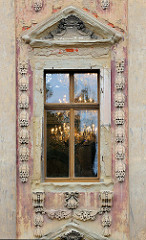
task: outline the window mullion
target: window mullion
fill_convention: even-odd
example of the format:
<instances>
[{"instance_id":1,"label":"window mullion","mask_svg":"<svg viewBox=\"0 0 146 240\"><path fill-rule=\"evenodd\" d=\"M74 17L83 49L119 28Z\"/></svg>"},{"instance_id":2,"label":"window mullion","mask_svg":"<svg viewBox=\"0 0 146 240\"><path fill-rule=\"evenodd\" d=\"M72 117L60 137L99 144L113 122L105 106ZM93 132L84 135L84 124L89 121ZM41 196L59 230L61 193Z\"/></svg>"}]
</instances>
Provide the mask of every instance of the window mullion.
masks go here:
<instances>
[{"instance_id":1,"label":"window mullion","mask_svg":"<svg viewBox=\"0 0 146 240\"><path fill-rule=\"evenodd\" d=\"M70 110L70 150L69 148L70 152L70 156L69 154L70 160L70 176L72 180L74 176L74 111L72 107ZM74 101L74 75L72 74L70 74L70 103L73 103Z\"/></svg>"}]
</instances>

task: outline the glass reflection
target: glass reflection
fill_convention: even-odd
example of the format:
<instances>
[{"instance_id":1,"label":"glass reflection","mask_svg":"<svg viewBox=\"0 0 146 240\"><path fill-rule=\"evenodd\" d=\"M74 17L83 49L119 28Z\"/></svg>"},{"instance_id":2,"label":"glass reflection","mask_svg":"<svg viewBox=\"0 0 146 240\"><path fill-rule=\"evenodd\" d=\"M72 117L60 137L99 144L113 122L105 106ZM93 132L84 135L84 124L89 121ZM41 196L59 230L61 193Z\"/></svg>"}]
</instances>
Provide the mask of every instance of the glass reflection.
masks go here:
<instances>
[{"instance_id":1,"label":"glass reflection","mask_svg":"<svg viewBox=\"0 0 146 240\"><path fill-rule=\"evenodd\" d=\"M68 177L69 175L69 136L70 128L69 123L70 125L69 118L69 111L47 111L47 152L47 177Z\"/></svg>"},{"instance_id":2,"label":"glass reflection","mask_svg":"<svg viewBox=\"0 0 146 240\"><path fill-rule=\"evenodd\" d=\"M97 111L90 111L84 110L86 111L75 111L75 176L78 177L96 177L97 175L97 171L98 165L97 160L98 162L98 144L97 140L98 132L97 123L98 125L97 115Z\"/></svg>"},{"instance_id":3,"label":"glass reflection","mask_svg":"<svg viewBox=\"0 0 146 240\"><path fill-rule=\"evenodd\" d=\"M46 102L49 103L68 103L69 101L69 74L46 74Z\"/></svg>"},{"instance_id":4,"label":"glass reflection","mask_svg":"<svg viewBox=\"0 0 146 240\"><path fill-rule=\"evenodd\" d=\"M74 98L75 102L84 103L90 103L97 102L97 74L93 73L88 73L86 74L74 74L74 81L75 89Z\"/></svg>"}]
</instances>

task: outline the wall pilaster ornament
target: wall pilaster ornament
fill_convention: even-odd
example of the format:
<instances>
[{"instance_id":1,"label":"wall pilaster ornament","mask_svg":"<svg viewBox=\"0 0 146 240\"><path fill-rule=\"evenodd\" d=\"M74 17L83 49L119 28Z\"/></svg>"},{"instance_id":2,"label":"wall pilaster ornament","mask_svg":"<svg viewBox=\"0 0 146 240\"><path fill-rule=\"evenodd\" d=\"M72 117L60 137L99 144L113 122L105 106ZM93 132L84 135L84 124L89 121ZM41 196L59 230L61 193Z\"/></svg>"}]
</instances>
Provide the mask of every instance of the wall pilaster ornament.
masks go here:
<instances>
[{"instance_id":1,"label":"wall pilaster ornament","mask_svg":"<svg viewBox=\"0 0 146 240\"><path fill-rule=\"evenodd\" d=\"M26 93L22 93L19 98L19 108L22 109L28 109L29 105L29 99L27 94Z\"/></svg>"},{"instance_id":2,"label":"wall pilaster ornament","mask_svg":"<svg viewBox=\"0 0 146 240\"><path fill-rule=\"evenodd\" d=\"M125 80L124 76L120 73L118 74L117 75L115 85L116 89L119 90L123 90L125 87Z\"/></svg>"},{"instance_id":3,"label":"wall pilaster ornament","mask_svg":"<svg viewBox=\"0 0 146 240\"><path fill-rule=\"evenodd\" d=\"M111 231L110 227L112 222L112 219L110 215L106 212L103 216L102 219L102 225L104 229L104 233L102 234L106 237L109 237L111 235Z\"/></svg>"},{"instance_id":4,"label":"wall pilaster ornament","mask_svg":"<svg viewBox=\"0 0 146 240\"><path fill-rule=\"evenodd\" d=\"M111 217L109 213L111 211L113 195L113 192L108 190L103 190L105 191L100 191L99 195L100 203L100 210L99 214L103 214L102 221L102 225L104 229L103 234L105 237L109 237L111 234L110 228L112 221Z\"/></svg>"},{"instance_id":5,"label":"wall pilaster ornament","mask_svg":"<svg viewBox=\"0 0 146 240\"><path fill-rule=\"evenodd\" d=\"M28 81L27 77L23 76L22 77L21 79L20 77L19 84L19 90L22 91L27 91L28 89Z\"/></svg>"},{"instance_id":6,"label":"wall pilaster ornament","mask_svg":"<svg viewBox=\"0 0 146 240\"><path fill-rule=\"evenodd\" d=\"M27 74L28 70L28 62L24 61L22 61L21 63L20 61L19 69L19 73L22 75Z\"/></svg>"},{"instance_id":7,"label":"wall pilaster ornament","mask_svg":"<svg viewBox=\"0 0 146 240\"><path fill-rule=\"evenodd\" d=\"M43 6L43 1L41 0L34 0L33 3L33 7L35 11L36 12L42 11L41 10Z\"/></svg>"},{"instance_id":8,"label":"wall pilaster ornament","mask_svg":"<svg viewBox=\"0 0 146 240\"><path fill-rule=\"evenodd\" d=\"M19 176L21 180L21 182L25 183L26 182L27 182L29 175L29 167L27 163L25 162L24 162L20 164L19 167Z\"/></svg>"},{"instance_id":9,"label":"wall pilaster ornament","mask_svg":"<svg viewBox=\"0 0 146 240\"><path fill-rule=\"evenodd\" d=\"M29 133L27 129L26 128L22 128L22 129L19 134L19 143L24 144L28 144L29 142Z\"/></svg>"},{"instance_id":10,"label":"wall pilaster ornament","mask_svg":"<svg viewBox=\"0 0 146 240\"><path fill-rule=\"evenodd\" d=\"M65 199L65 207L67 207L69 209L76 209L78 207L79 203L79 193L77 192L66 192L64 193Z\"/></svg>"},{"instance_id":11,"label":"wall pilaster ornament","mask_svg":"<svg viewBox=\"0 0 146 240\"><path fill-rule=\"evenodd\" d=\"M115 135L116 139L115 139L117 143L123 143L125 139L125 135L124 130L122 127L118 127L117 126Z\"/></svg>"},{"instance_id":12,"label":"wall pilaster ornament","mask_svg":"<svg viewBox=\"0 0 146 240\"><path fill-rule=\"evenodd\" d=\"M39 238L42 237L43 233L42 228L44 220L44 219L43 215L45 214L44 207L45 196L45 192L40 190L34 190L32 196L33 206L35 210L34 223L35 227L35 231L34 235Z\"/></svg>"},{"instance_id":13,"label":"wall pilaster ornament","mask_svg":"<svg viewBox=\"0 0 146 240\"><path fill-rule=\"evenodd\" d=\"M123 73L125 68L125 63L124 58L123 60L117 61L116 68L117 73Z\"/></svg>"},{"instance_id":14,"label":"wall pilaster ornament","mask_svg":"<svg viewBox=\"0 0 146 240\"><path fill-rule=\"evenodd\" d=\"M120 163L117 163L115 172L115 176L116 176L119 182L124 182L126 171L126 165L122 162L118 162Z\"/></svg>"},{"instance_id":15,"label":"wall pilaster ornament","mask_svg":"<svg viewBox=\"0 0 146 240\"><path fill-rule=\"evenodd\" d=\"M21 146L19 150L19 157L20 161L28 161L29 157L29 150L27 146Z\"/></svg>"},{"instance_id":16,"label":"wall pilaster ornament","mask_svg":"<svg viewBox=\"0 0 146 240\"><path fill-rule=\"evenodd\" d=\"M123 125L125 122L125 115L123 110L120 109L116 111L115 114L115 124L118 125Z\"/></svg>"},{"instance_id":17,"label":"wall pilaster ornament","mask_svg":"<svg viewBox=\"0 0 146 240\"><path fill-rule=\"evenodd\" d=\"M125 157L125 148L122 144L118 144L116 147L116 151L115 156L117 160L123 160Z\"/></svg>"},{"instance_id":18,"label":"wall pilaster ornament","mask_svg":"<svg viewBox=\"0 0 146 240\"><path fill-rule=\"evenodd\" d=\"M103 10L105 10L109 7L110 3L110 0L101 0L101 6Z\"/></svg>"},{"instance_id":19,"label":"wall pilaster ornament","mask_svg":"<svg viewBox=\"0 0 146 240\"><path fill-rule=\"evenodd\" d=\"M29 116L26 110L22 110L20 113L19 118L19 123L20 127L27 127L29 123Z\"/></svg>"},{"instance_id":20,"label":"wall pilaster ornament","mask_svg":"<svg viewBox=\"0 0 146 240\"><path fill-rule=\"evenodd\" d=\"M118 108L124 107L125 101L125 96L122 92L118 92L117 94L116 92L115 99L115 107L120 107Z\"/></svg>"}]
</instances>

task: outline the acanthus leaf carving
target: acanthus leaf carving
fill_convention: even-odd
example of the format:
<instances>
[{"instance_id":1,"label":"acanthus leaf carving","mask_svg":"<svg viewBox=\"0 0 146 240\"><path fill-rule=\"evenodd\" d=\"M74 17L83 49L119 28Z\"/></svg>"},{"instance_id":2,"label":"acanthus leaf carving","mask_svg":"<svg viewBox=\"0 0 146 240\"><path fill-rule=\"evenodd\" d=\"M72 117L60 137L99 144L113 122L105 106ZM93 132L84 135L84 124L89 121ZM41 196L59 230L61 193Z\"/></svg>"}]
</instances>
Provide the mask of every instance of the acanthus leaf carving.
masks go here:
<instances>
[{"instance_id":1,"label":"acanthus leaf carving","mask_svg":"<svg viewBox=\"0 0 146 240\"><path fill-rule=\"evenodd\" d=\"M29 133L27 129L23 129L20 131L19 138L19 142L22 144L28 144L29 142Z\"/></svg>"},{"instance_id":2,"label":"acanthus leaf carving","mask_svg":"<svg viewBox=\"0 0 146 240\"><path fill-rule=\"evenodd\" d=\"M85 221L83 222L88 221L90 220L93 221L95 220L98 213L98 211L96 210L88 210L84 209L86 210L81 210L75 211L74 216L75 218L81 221Z\"/></svg>"},{"instance_id":3,"label":"acanthus leaf carving","mask_svg":"<svg viewBox=\"0 0 146 240\"><path fill-rule=\"evenodd\" d=\"M29 106L29 98L27 94L26 93L22 93L19 98L19 105L20 109L27 109Z\"/></svg>"},{"instance_id":4,"label":"acanthus leaf carving","mask_svg":"<svg viewBox=\"0 0 146 240\"><path fill-rule=\"evenodd\" d=\"M29 167L27 163L25 162L24 162L20 164L19 169L19 175L21 182L25 183L26 182L28 181L29 173Z\"/></svg>"},{"instance_id":5,"label":"acanthus leaf carving","mask_svg":"<svg viewBox=\"0 0 146 240\"><path fill-rule=\"evenodd\" d=\"M106 237L109 237L111 234L110 225L111 227L112 219L111 217L107 212L103 215L102 220L102 225L104 229L104 233L102 234Z\"/></svg>"},{"instance_id":6,"label":"acanthus leaf carving","mask_svg":"<svg viewBox=\"0 0 146 240\"><path fill-rule=\"evenodd\" d=\"M48 211L49 210L45 211L48 217L53 220L54 219L60 220L67 219L71 217L71 211L63 210L52 210Z\"/></svg>"},{"instance_id":7,"label":"acanthus leaf carving","mask_svg":"<svg viewBox=\"0 0 146 240\"><path fill-rule=\"evenodd\" d=\"M28 111L22 110L24 111L21 111L19 118L19 123L21 127L27 127L29 123L29 116L27 112Z\"/></svg>"},{"instance_id":8,"label":"acanthus leaf carving","mask_svg":"<svg viewBox=\"0 0 146 240\"><path fill-rule=\"evenodd\" d=\"M124 182L126 173L126 165L124 163L120 162L121 163L117 163L115 172L115 176L116 176L119 182Z\"/></svg>"},{"instance_id":9,"label":"acanthus leaf carving","mask_svg":"<svg viewBox=\"0 0 146 240\"><path fill-rule=\"evenodd\" d=\"M21 79L20 77L19 84L19 90L22 91L27 91L28 89L28 79L24 76L23 75Z\"/></svg>"},{"instance_id":10,"label":"acanthus leaf carving","mask_svg":"<svg viewBox=\"0 0 146 240\"><path fill-rule=\"evenodd\" d=\"M28 147L24 146L21 146L19 150L19 155L20 161L28 161L29 155L29 151Z\"/></svg>"},{"instance_id":11,"label":"acanthus leaf carving","mask_svg":"<svg viewBox=\"0 0 146 240\"><path fill-rule=\"evenodd\" d=\"M78 207L79 201L78 203L79 193L77 192L66 192L64 193L65 197L65 207L67 207L69 209L76 209Z\"/></svg>"},{"instance_id":12,"label":"acanthus leaf carving","mask_svg":"<svg viewBox=\"0 0 146 240\"><path fill-rule=\"evenodd\" d=\"M22 61L21 63L20 61L19 69L19 73L22 75L27 74L28 68L28 63L26 61Z\"/></svg>"}]
</instances>

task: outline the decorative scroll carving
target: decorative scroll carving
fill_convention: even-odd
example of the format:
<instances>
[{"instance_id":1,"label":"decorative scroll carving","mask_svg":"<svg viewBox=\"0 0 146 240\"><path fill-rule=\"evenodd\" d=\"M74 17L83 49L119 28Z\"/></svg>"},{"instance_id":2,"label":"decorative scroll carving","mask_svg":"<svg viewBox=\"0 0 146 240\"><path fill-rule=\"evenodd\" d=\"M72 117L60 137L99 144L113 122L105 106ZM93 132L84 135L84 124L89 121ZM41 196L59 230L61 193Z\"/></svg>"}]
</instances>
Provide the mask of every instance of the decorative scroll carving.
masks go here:
<instances>
[{"instance_id":1,"label":"decorative scroll carving","mask_svg":"<svg viewBox=\"0 0 146 240\"><path fill-rule=\"evenodd\" d=\"M29 120L29 116L27 112L28 111L22 110L24 111L21 111L19 118L19 123L21 127L27 127L28 125Z\"/></svg>"},{"instance_id":2,"label":"decorative scroll carving","mask_svg":"<svg viewBox=\"0 0 146 240\"><path fill-rule=\"evenodd\" d=\"M123 59L122 61L118 61L116 67L117 73L121 73L124 72L125 64Z\"/></svg>"},{"instance_id":3,"label":"decorative scroll carving","mask_svg":"<svg viewBox=\"0 0 146 240\"><path fill-rule=\"evenodd\" d=\"M111 234L110 225L111 227L112 220L111 216L107 213L105 213L102 218L102 225L104 228L104 234L102 234L106 237L109 237Z\"/></svg>"},{"instance_id":4,"label":"decorative scroll carving","mask_svg":"<svg viewBox=\"0 0 146 240\"><path fill-rule=\"evenodd\" d=\"M118 92L117 94L116 92L115 99L115 107L124 107L125 101L125 97L123 93L122 92Z\"/></svg>"},{"instance_id":5,"label":"decorative scroll carving","mask_svg":"<svg viewBox=\"0 0 146 240\"><path fill-rule=\"evenodd\" d=\"M86 221L91 220L91 221L95 220L98 213L98 211L94 210L79 210L75 212L74 215L75 218L81 221Z\"/></svg>"},{"instance_id":6,"label":"decorative scroll carving","mask_svg":"<svg viewBox=\"0 0 146 240\"><path fill-rule=\"evenodd\" d=\"M122 144L118 144L116 147L116 155L115 153L117 160L123 160L125 157L125 148Z\"/></svg>"},{"instance_id":7,"label":"decorative scroll carving","mask_svg":"<svg viewBox=\"0 0 146 240\"><path fill-rule=\"evenodd\" d=\"M104 10L108 8L110 4L110 0L101 0L101 6L103 10Z\"/></svg>"},{"instance_id":8,"label":"decorative scroll carving","mask_svg":"<svg viewBox=\"0 0 146 240\"><path fill-rule=\"evenodd\" d=\"M42 8L43 4L42 0L34 0L33 5L33 9L34 7L35 12L39 12Z\"/></svg>"},{"instance_id":9,"label":"decorative scroll carving","mask_svg":"<svg viewBox=\"0 0 146 240\"><path fill-rule=\"evenodd\" d=\"M45 39L53 39L56 35L60 35L65 33L67 30L72 28L73 30L73 28L77 31L82 35L86 35L90 37L92 39L97 39L100 37L96 35L95 36L94 32L86 28L85 24L84 23L84 22L74 15L70 15L66 18L61 19L58 25L57 29L55 29L55 30L48 33L44 38Z\"/></svg>"},{"instance_id":10,"label":"decorative scroll carving","mask_svg":"<svg viewBox=\"0 0 146 240\"><path fill-rule=\"evenodd\" d=\"M23 183L26 182L27 182L29 175L29 168L27 163L25 162L24 162L20 164L19 169L19 174L20 178Z\"/></svg>"},{"instance_id":11,"label":"decorative scroll carving","mask_svg":"<svg viewBox=\"0 0 146 240\"><path fill-rule=\"evenodd\" d=\"M105 212L110 212L112 205L113 192L111 191L106 190L104 191L100 191L99 197L100 199L100 206L101 204L100 210L100 214L104 213Z\"/></svg>"},{"instance_id":12,"label":"decorative scroll carving","mask_svg":"<svg viewBox=\"0 0 146 240\"><path fill-rule=\"evenodd\" d=\"M125 86L125 81L124 76L121 75L123 74L118 74L118 76L116 78L115 86L117 90L123 90Z\"/></svg>"},{"instance_id":13,"label":"decorative scroll carving","mask_svg":"<svg viewBox=\"0 0 146 240\"><path fill-rule=\"evenodd\" d=\"M19 101L19 105L20 109L27 109L29 105L29 99L27 94L26 93L22 93L20 96Z\"/></svg>"},{"instance_id":14,"label":"decorative scroll carving","mask_svg":"<svg viewBox=\"0 0 146 240\"><path fill-rule=\"evenodd\" d=\"M79 201L78 203L79 193L77 192L66 192L65 194L64 192L65 198L65 207L67 207L69 209L76 209L78 207Z\"/></svg>"},{"instance_id":15,"label":"decorative scroll carving","mask_svg":"<svg viewBox=\"0 0 146 240\"><path fill-rule=\"evenodd\" d=\"M122 127L118 127L116 130L116 142L119 143L123 143L125 138L125 136L124 129Z\"/></svg>"},{"instance_id":16,"label":"decorative scroll carving","mask_svg":"<svg viewBox=\"0 0 146 240\"><path fill-rule=\"evenodd\" d=\"M34 191L32 196L33 206L35 210L34 224L36 229L35 230L35 236L39 238L42 237L43 233L42 228L44 220L43 215L45 213L44 210L44 205L45 195L44 191L39 190L35 190L37 191Z\"/></svg>"},{"instance_id":17,"label":"decorative scroll carving","mask_svg":"<svg viewBox=\"0 0 146 240\"><path fill-rule=\"evenodd\" d=\"M19 72L21 75L26 74L27 74L28 68L28 63L24 61L22 63L21 61L19 68Z\"/></svg>"},{"instance_id":18,"label":"decorative scroll carving","mask_svg":"<svg viewBox=\"0 0 146 240\"><path fill-rule=\"evenodd\" d=\"M28 144L29 142L29 134L27 129L23 129L20 131L19 138L19 142L22 144Z\"/></svg>"},{"instance_id":19,"label":"decorative scroll carving","mask_svg":"<svg viewBox=\"0 0 146 240\"><path fill-rule=\"evenodd\" d=\"M28 147L24 146L21 146L19 150L19 157L20 161L28 161L29 155L29 151Z\"/></svg>"},{"instance_id":20,"label":"decorative scroll carving","mask_svg":"<svg viewBox=\"0 0 146 240\"><path fill-rule=\"evenodd\" d=\"M84 237L84 235L79 233L80 232L78 232L74 230L71 231L67 233L62 236L61 236L60 240L85 240Z\"/></svg>"},{"instance_id":21,"label":"decorative scroll carving","mask_svg":"<svg viewBox=\"0 0 146 240\"><path fill-rule=\"evenodd\" d=\"M71 217L71 211L67 210L69 211L63 210L52 210L50 211L46 211L47 215L50 219L57 219L58 220L67 219Z\"/></svg>"},{"instance_id":22,"label":"decorative scroll carving","mask_svg":"<svg viewBox=\"0 0 146 240\"><path fill-rule=\"evenodd\" d=\"M121 163L117 164L115 172L115 176L116 176L119 182L124 182L126 171L126 165L124 163L120 162Z\"/></svg>"},{"instance_id":23,"label":"decorative scroll carving","mask_svg":"<svg viewBox=\"0 0 146 240\"><path fill-rule=\"evenodd\" d=\"M125 121L125 115L123 111L121 110L119 110L115 112L115 124L118 125L123 125Z\"/></svg>"}]
</instances>

